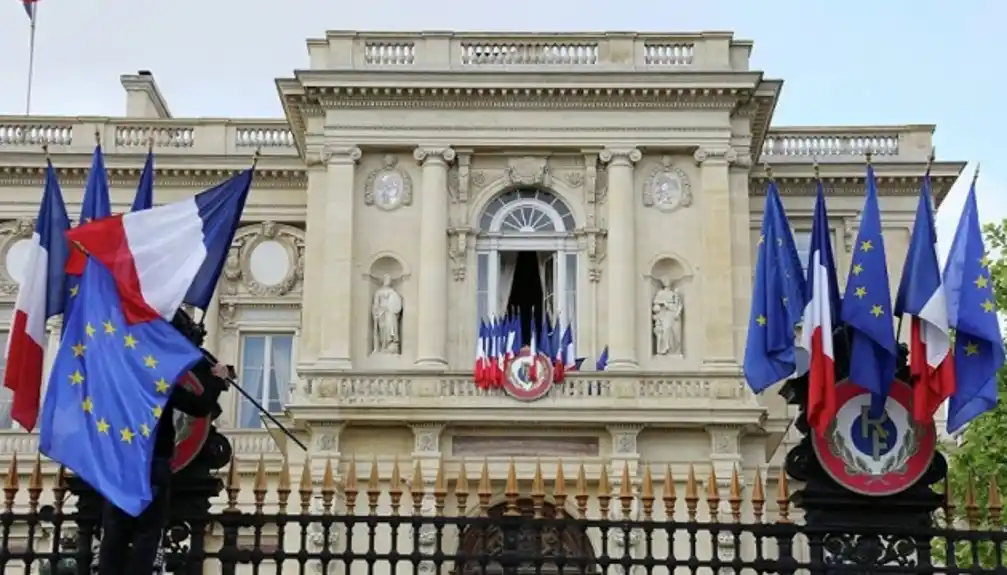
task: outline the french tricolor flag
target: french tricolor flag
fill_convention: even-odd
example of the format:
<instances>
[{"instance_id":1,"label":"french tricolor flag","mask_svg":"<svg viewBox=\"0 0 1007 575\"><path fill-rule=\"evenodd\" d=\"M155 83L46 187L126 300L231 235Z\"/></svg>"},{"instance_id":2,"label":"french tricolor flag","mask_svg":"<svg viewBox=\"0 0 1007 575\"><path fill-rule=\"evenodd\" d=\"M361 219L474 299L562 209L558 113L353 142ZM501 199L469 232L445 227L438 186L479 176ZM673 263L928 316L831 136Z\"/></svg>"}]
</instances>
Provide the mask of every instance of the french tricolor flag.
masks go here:
<instances>
[{"instance_id":1,"label":"french tricolor flag","mask_svg":"<svg viewBox=\"0 0 1007 575\"><path fill-rule=\"evenodd\" d=\"M125 319L130 323L148 321L160 317L170 320L181 304L186 303L205 310L209 304L241 217L254 174L254 167L236 175L219 185L185 200L145 210L109 217L80 226L67 232L66 237L108 268L115 278L122 302Z\"/></svg>"},{"instance_id":2,"label":"french tricolor flag","mask_svg":"<svg viewBox=\"0 0 1007 575\"><path fill-rule=\"evenodd\" d=\"M34 429L38 417L43 370L47 319L63 312L65 275L64 268L69 252L64 235L69 228L69 219L54 168L49 161L46 171L44 194L38 214L37 224L31 240L21 285L17 295L13 323L6 352L6 369L4 375L4 385L13 392L12 418L29 431Z\"/></svg>"},{"instance_id":3,"label":"french tricolor flag","mask_svg":"<svg viewBox=\"0 0 1007 575\"><path fill-rule=\"evenodd\" d=\"M840 300L823 187L819 180L812 232L807 279L809 299L804 311L801 346L806 349L810 357L808 378L809 384L807 417L809 425L820 433L824 433L837 411L836 386L835 380L833 335L835 324L839 317L839 306Z\"/></svg>"},{"instance_id":4,"label":"french tricolor flag","mask_svg":"<svg viewBox=\"0 0 1007 575\"><path fill-rule=\"evenodd\" d=\"M910 352L910 371L913 382L913 419L921 424L929 423L944 401L954 394L956 387L956 378L951 351L951 338L946 297L936 251L936 235L934 222L928 169L921 189L915 222L894 310L896 316L909 315L911 319Z\"/></svg>"},{"instance_id":5,"label":"french tricolor flag","mask_svg":"<svg viewBox=\"0 0 1007 575\"><path fill-rule=\"evenodd\" d=\"M37 0L21 0L24 9L28 17L34 22Z\"/></svg>"}]
</instances>

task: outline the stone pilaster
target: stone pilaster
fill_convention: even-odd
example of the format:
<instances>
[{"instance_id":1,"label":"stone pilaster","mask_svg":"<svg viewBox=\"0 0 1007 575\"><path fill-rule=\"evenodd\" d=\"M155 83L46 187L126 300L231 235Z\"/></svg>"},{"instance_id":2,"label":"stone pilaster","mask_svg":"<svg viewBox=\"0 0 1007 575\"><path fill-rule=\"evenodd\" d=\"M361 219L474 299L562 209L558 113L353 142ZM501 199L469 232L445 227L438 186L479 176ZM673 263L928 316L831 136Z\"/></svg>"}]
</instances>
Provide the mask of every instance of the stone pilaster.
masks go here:
<instances>
[{"instance_id":1,"label":"stone pilaster","mask_svg":"<svg viewBox=\"0 0 1007 575\"><path fill-rule=\"evenodd\" d=\"M422 367L446 368L448 277L448 249L447 242L448 220L448 164L455 159L455 152L450 148L421 147L414 150L414 157L422 166L422 182L420 198L421 226L419 242L420 250L420 264L418 276L418 300L416 308L418 316L418 325L422 326L423 334L418 340L415 364Z\"/></svg>"},{"instance_id":2,"label":"stone pilaster","mask_svg":"<svg viewBox=\"0 0 1007 575\"><path fill-rule=\"evenodd\" d=\"M409 481L409 488L411 492L422 491L421 511L422 515L428 517L433 516L436 511L436 501L434 492L437 469L442 456L440 448L440 439L444 426L439 424L416 424L411 426L414 433L414 449L412 455L414 462L414 467L418 464L422 473L422 477L411 477ZM424 525L419 528L418 538L421 553L432 553L436 550L437 534L435 525ZM420 562L419 573L432 573L436 571L435 564L429 561ZM422 482L422 486L416 486L414 482L418 480Z\"/></svg>"},{"instance_id":3,"label":"stone pilaster","mask_svg":"<svg viewBox=\"0 0 1007 575\"><path fill-rule=\"evenodd\" d=\"M730 164L738 159L735 150L726 147L722 149L701 148L695 152L694 159L700 167L702 191L701 211L702 223L702 272L700 276L703 303L704 347L704 365L712 367L737 365L734 341L734 300L733 295L732 229L730 197Z\"/></svg>"},{"instance_id":4,"label":"stone pilaster","mask_svg":"<svg viewBox=\"0 0 1007 575\"><path fill-rule=\"evenodd\" d=\"M642 159L642 153L635 148L621 149L607 149L598 154L600 161L608 165L608 223L607 258L609 269L607 276L609 370L634 369L638 366L636 339L636 275L634 164Z\"/></svg>"},{"instance_id":5,"label":"stone pilaster","mask_svg":"<svg viewBox=\"0 0 1007 575\"><path fill-rule=\"evenodd\" d=\"M324 249L323 275L324 297L316 291L311 313L319 314L321 321L321 347L319 361L327 367L338 369L351 369L352 314L353 256L355 181L356 164L363 155L358 147L328 147L324 218L321 232Z\"/></svg>"},{"instance_id":6,"label":"stone pilaster","mask_svg":"<svg viewBox=\"0 0 1007 575\"><path fill-rule=\"evenodd\" d=\"M324 274L325 250L325 213L327 181L327 164L328 156L324 151L308 159L308 181L306 205L305 260L302 288L301 317L301 330L298 344L299 364L309 364L318 360L321 349L321 322L322 316L318 309L323 299L322 284Z\"/></svg>"}]
</instances>

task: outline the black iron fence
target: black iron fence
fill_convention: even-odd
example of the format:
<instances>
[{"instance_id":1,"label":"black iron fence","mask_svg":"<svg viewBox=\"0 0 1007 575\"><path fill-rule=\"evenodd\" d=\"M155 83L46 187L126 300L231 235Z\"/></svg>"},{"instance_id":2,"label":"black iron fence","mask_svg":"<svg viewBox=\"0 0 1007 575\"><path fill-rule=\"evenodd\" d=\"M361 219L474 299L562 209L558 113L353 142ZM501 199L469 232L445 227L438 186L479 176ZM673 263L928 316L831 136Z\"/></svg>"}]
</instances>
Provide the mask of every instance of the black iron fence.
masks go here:
<instances>
[{"instance_id":1,"label":"black iron fence","mask_svg":"<svg viewBox=\"0 0 1007 575\"><path fill-rule=\"evenodd\" d=\"M506 481L494 485L485 467L472 485L462 465L455 481L445 481L443 466L427 476L418 468L411 479L402 479L397 464L387 479L381 478L375 463L367 480L357 480L356 465L349 465L345 484L337 484L329 468L318 486L306 470L298 485L292 485L286 466L270 487L261 463L250 493L245 493L233 464L228 476L176 484L172 522L166 533L162 569L172 573L381 575L385 574L484 575L707 573L1007 573L999 496L985 511L967 503L956 529L886 526L882 517L855 528L801 525L784 475L777 477L775 493L768 497L758 473L744 488L738 472L723 483L712 475L698 482L692 472L679 483L666 470L658 480L645 465L632 478L627 464L618 479L610 479L605 469L589 482L581 465L575 481L564 480L561 466L548 482L538 469L531 481L519 482L512 463ZM97 504L86 487L60 474L47 490L37 464L26 488L18 484L16 469L7 474L0 524L0 573L89 573L100 537ZM207 493L223 490L219 510L207 506ZM944 509L937 523L945 523L954 510Z\"/></svg>"}]
</instances>

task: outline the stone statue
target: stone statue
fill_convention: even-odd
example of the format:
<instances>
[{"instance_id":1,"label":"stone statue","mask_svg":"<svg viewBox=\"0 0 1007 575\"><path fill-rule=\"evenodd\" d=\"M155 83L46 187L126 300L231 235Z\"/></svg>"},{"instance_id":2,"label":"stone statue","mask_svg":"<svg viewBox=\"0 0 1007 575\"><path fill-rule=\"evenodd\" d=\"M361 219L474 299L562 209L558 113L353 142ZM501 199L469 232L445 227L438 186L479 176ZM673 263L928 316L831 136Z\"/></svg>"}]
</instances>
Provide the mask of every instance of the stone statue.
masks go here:
<instances>
[{"instance_id":1,"label":"stone statue","mask_svg":"<svg viewBox=\"0 0 1007 575\"><path fill-rule=\"evenodd\" d=\"M683 335L683 322L684 302L681 293L677 288L676 283L669 278L656 278L647 276L658 287L657 292L652 300L652 316L654 340L654 354L663 356L684 354Z\"/></svg>"},{"instance_id":2,"label":"stone statue","mask_svg":"<svg viewBox=\"0 0 1007 575\"><path fill-rule=\"evenodd\" d=\"M379 278L368 275L373 281L377 281L380 285L373 295L371 308L372 324L372 348L371 353L397 354L401 353L400 320L403 309L403 301L401 295L394 289L393 285L407 276L403 276L393 279L389 274L385 274Z\"/></svg>"}]
</instances>

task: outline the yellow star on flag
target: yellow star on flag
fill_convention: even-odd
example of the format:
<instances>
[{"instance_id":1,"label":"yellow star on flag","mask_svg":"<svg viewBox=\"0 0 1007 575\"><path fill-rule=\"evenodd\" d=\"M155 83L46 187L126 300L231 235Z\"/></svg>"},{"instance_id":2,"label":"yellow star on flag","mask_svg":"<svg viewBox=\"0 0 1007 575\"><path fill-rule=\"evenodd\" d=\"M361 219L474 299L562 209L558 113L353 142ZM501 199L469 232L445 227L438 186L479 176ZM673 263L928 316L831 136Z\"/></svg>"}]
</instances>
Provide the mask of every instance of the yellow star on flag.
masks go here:
<instances>
[{"instance_id":1,"label":"yellow star on flag","mask_svg":"<svg viewBox=\"0 0 1007 575\"><path fill-rule=\"evenodd\" d=\"M151 433L151 430L149 426L145 423L144 423L140 425L140 431L144 438L145 437L149 437Z\"/></svg>"},{"instance_id":2,"label":"yellow star on flag","mask_svg":"<svg viewBox=\"0 0 1007 575\"><path fill-rule=\"evenodd\" d=\"M105 321L103 324L105 334L110 335L114 334L116 330L114 324L110 321Z\"/></svg>"},{"instance_id":3,"label":"yellow star on flag","mask_svg":"<svg viewBox=\"0 0 1007 575\"><path fill-rule=\"evenodd\" d=\"M78 342L78 343L72 346L71 348L75 357L83 357L84 351L88 348L82 342Z\"/></svg>"},{"instance_id":4,"label":"yellow star on flag","mask_svg":"<svg viewBox=\"0 0 1007 575\"><path fill-rule=\"evenodd\" d=\"M873 250L873 245L871 240L866 240L862 242L860 247L861 251L865 252L869 252L872 248Z\"/></svg>"},{"instance_id":5,"label":"yellow star on flag","mask_svg":"<svg viewBox=\"0 0 1007 575\"><path fill-rule=\"evenodd\" d=\"M103 418L97 421L97 428L100 433L107 434L109 430L110 426L106 420Z\"/></svg>"},{"instance_id":6,"label":"yellow star on flag","mask_svg":"<svg viewBox=\"0 0 1007 575\"><path fill-rule=\"evenodd\" d=\"M70 295L70 297L75 297L78 295L79 291L79 285L75 285L70 287L69 291Z\"/></svg>"},{"instance_id":7,"label":"yellow star on flag","mask_svg":"<svg viewBox=\"0 0 1007 575\"><path fill-rule=\"evenodd\" d=\"M985 312L990 313L994 311L995 307L994 303L989 299L987 299L981 304Z\"/></svg>"},{"instance_id":8,"label":"yellow star on flag","mask_svg":"<svg viewBox=\"0 0 1007 575\"><path fill-rule=\"evenodd\" d=\"M761 234L758 243L759 245L763 245L765 241L765 236Z\"/></svg>"},{"instance_id":9,"label":"yellow star on flag","mask_svg":"<svg viewBox=\"0 0 1007 575\"><path fill-rule=\"evenodd\" d=\"M756 319L757 324L760 326L765 326L767 323L767 318L763 315L759 315Z\"/></svg>"},{"instance_id":10,"label":"yellow star on flag","mask_svg":"<svg viewBox=\"0 0 1007 575\"><path fill-rule=\"evenodd\" d=\"M988 284L988 279L984 276L980 275L974 282L977 288L982 289L986 288Z\"/></svg>"},{"instance_id":11,"label":"yellow star on flag","mask_svg":"<svg viewBox=\"0 0 1007 575\"><path fill-rule=\"evenodd\" d=\"M135 433L128 427L121 430L120 431L121 440L126 443L131 444L134 437L135 437Z\"/></svg>"},{"instance_id":12,"label":"yellow star on flag","mask_svg":"<svg viewBox=\"0 0 1007 575\"><path fill-rule=\"evenodd\" d=\"M152 369L156 367L158 363L156 359L152 355L148 355L143 358L143 360L146 366Z\"/></svg>"},{"instance_id":13,"label":"yellow star on flag","mask_svg":"<svg viewBox=\"0 0 1007 575\"><path fill-rule=\"evenodd\" d=\"M163 411L161 406L154 406L152 409L152 414L155 419L161 417Z\"/></svg>"},{"instance_id":14,"label":"yellow star on flag","mask_svg":"<svg viewBox=\"0 0 1007 575\"><path fill-rule=\"evenodd\" d=\"M72 385L79 385L83 383L85 379L83 374L78 370L76 370L68 376Z\"/></svg>"},{"instance_id":15,"label":"yellow star on flag","mask_svg":"<svg viewBox=\"0 0 1007 575\"><path fill-rule=\"evenodd\" d=\"M869 312L875 317L880 317L883 313L883 306L879 304L874 304Z\"/></svg>"},{"instance_id":16,"label":"yellow star on flag","mask_svg":"<svg viewBox=\"0 0 1007 575\"><path fill-rule=\"evenodd\" d=\"M989 267L991 263L991 260L985 253L980 260L980 265L984 268L989 268Z\"/></svg>"},{"instance_id":17,"label":"yellow star on flag","mask_svg":"<svg viewBox=\"0 0 1007 575\"><path fill-rule=\"evenodd\" d=\"M124 347L131 349L135 349L137 344L136 338L131 334L126 334L124 337Z\"/></svg>"},{"instance_id":18,"label":"yellow star on flag","mask_svg":"<svg viewBox=\"0 0 1007 575\"><path fill-rule=\"evenodd\" d=\"M89 323L87 323L85 327L85 331L88 337L93 337L96 332L95 328Z\"/></svg>"},{"instance_id":19,"label":"yellow star on flag","mask_svg":"<svg viewBox=\"0 0 1007 575\"><path fill-rule=\"evenodd\" d=\"M93 402L90 397L86 397L82 403L82 410L88 413L93 413Z\"/></svg>"},{"instance_id":20,"label":"yellow star on flag","mask_svg":"<svg viewBox=\"0 0 1007 575\"><path fill-rule=\"evenodd\" d=\"M157 393L167 393L170 386L168 382L162 377L155 382L156 388Z\"/></svg>"},{"instance_id":21,"label":"yellow star on flag","mask_svg":"<svg viewBox=\"0 0 1007 575\"><path fill-rule=\"evenodd\" d=\"M970 342L965 345L965 351L967 356L978 355L979 351L978 345L974 342Z\"/></svg>"},{"instance_id":22,"label":"yellow star on flag","mask_svg":"<svg viewBox=\"0 0 1007 575\"><path fill-rule=\"evenodd\" d=\"M858 275L863 271L863 267L862 265L858 263L859 264L854 264L852 270L853 275Z\"/></svg>"},{"instance_id":23,"label":"yellow star on flag","mask_svg":"<svg viewBox=\"0 0 1007 575\"><path fill-rule=\"evenodd\" d=\"M857 298L861 298L861 299L866 296L867 292L866 288L862 286L855 288L854 294Z\"/></svg>"}]
</instances>

